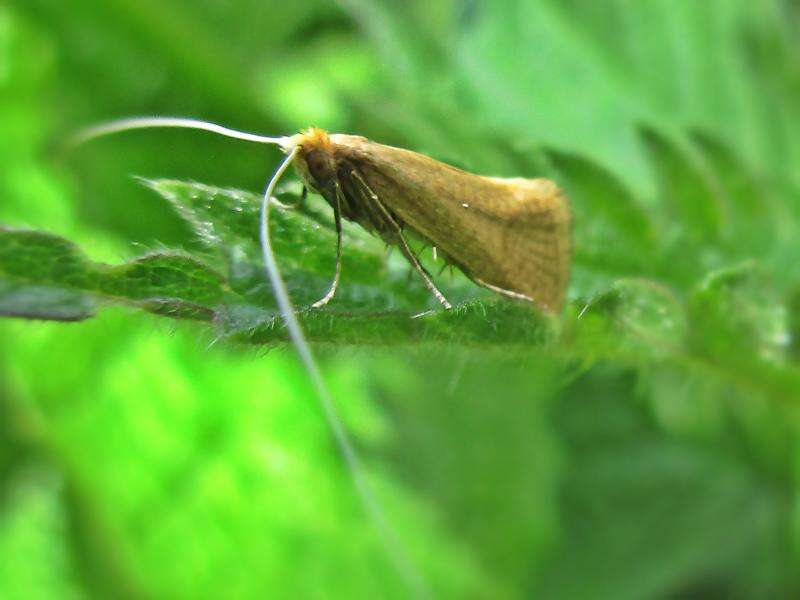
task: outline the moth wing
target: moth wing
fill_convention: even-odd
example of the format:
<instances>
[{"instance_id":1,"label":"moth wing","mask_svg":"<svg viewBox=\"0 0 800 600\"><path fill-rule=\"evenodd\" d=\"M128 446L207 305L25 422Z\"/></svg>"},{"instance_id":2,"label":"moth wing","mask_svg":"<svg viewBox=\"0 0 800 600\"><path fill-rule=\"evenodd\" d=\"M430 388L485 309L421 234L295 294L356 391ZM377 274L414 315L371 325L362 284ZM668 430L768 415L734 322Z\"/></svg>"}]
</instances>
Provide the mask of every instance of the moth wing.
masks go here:
<instances>
[{"instance_id":1,"label":"moth wing","mask_svg":"<svg viewBox=\"0 0 800 600\"><path fill-rule=\"evenodd\" d=\"M501 242L495 252L494 273L501 273L504 284L494 283L499 287L528 296L543 308L550 311L558 311L563 306L571 263L571 214L566 198L552 181L545 179L494 179L499 183L504 182L511 186L513 197L512 208L504 212L501 218L493 223L497 238Z\"/></svg>"}]
</instances>

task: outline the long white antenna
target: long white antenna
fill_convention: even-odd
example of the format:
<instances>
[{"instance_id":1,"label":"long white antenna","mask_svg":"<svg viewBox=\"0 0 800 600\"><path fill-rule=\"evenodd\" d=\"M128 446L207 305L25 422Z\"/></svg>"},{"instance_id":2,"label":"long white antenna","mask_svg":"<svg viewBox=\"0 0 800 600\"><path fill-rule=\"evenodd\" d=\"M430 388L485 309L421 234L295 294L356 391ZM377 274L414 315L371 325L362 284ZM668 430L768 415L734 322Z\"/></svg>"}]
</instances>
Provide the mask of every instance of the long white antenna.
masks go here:
<instances>
[{"instance_id":1,"label":"long white antenna","mask_svg":"<svg viewBox=\"0 0 800 600\"><path fill-rule=\"evenodd\" d=\"M295 146L277 169L267 185L261 204L260 227L260 238L266 272L270 280L291 340L302 362L312 381L326 420L353 479L359 497L369 516L373 521L382 537L391 558L413 594L413 598L428 598L429 594L421 577L406 553L405 548L387 519L367 479L364 468L344 426L303 333L271 247L269 232L269 207L274 189L283 174L299 152L300 146Z\"/></svg>"},{"instance_id":2,"label":"long white antenna","mask_svg":"<svg viewBox=\"0 0 800 600\"><path fill-rule=\"evenodd\" d=\"M232 129L213 123L196 119L175 117L133 117L102 123L80 130L67 141L68 147L74 147L97 138L117 133L131 130L157 128L178 128L202 130L232 138L252 142L266 144L275 144L287 149L291 146L291 138L286 136L280 137L263 136Z\"/></svg>"}]
</instances>

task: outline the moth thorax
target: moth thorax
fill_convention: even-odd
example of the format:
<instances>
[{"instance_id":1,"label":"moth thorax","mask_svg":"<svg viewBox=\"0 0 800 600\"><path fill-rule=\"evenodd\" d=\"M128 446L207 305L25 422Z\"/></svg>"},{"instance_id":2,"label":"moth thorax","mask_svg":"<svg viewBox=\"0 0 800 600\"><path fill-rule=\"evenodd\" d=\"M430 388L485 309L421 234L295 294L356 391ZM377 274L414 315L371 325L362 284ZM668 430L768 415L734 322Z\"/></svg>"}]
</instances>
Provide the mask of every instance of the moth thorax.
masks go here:
<instances>
[{"instance_id":1,"label":"moth thorax","mask_svg":"<svg viewBox=\"0 0 800 600\"><path fill-rule=\"evenodd\" d=\"M336 168L333 145L327 132L318 128L310 128L297 136L297 144L300 149L298 156L298 165L301 175L312 188L321 191L334 185L336 180Z\"/></svg>"}]
</instances>

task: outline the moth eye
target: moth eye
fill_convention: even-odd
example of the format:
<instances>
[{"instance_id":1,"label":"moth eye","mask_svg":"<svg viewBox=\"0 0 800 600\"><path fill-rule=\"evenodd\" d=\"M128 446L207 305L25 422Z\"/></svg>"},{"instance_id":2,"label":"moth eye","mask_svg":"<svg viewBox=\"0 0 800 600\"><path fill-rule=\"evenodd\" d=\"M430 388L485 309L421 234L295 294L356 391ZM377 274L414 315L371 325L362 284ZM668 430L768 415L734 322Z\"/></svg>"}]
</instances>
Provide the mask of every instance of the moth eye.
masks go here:
<instances>
[{"instance_id":1,"label":"moth eye","mask_svg":"<svg viewBox=\"0 0 800 600\"><path fill-rule=\"evenodd\" d=\"M322 152L318 150L312 150L304 157L308 168L309 173L318 187L324 187L329 183L332 176L330 165L326 155Z\"/></svg>"}]
</instances>

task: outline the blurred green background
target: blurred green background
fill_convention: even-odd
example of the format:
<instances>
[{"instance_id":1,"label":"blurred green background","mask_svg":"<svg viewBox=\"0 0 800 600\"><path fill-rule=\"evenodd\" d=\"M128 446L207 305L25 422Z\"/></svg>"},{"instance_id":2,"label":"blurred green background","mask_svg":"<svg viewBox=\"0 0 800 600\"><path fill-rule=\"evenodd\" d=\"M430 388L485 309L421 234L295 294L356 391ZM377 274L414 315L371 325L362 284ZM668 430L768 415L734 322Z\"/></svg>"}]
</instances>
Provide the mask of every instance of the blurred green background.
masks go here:
<instances>
[{"instance_id":1,"label":"blurred green background","mask_svg":"<svg viewBox=\"0 0 800 600\"><path fill-rule=\"evenodd\" d=\"M375 491L434 598L784 598L800 596L800 521L797 507L800 285L800 6L796 0L372 0L281 2L258 0L12 0L0 6L0 223L55 233L74 241L94 260L117 263L162 247L197 249L191 230L164 201L130 175L183 179L258 192L280 156L276 150L184 131L148 131L105 139L64 156L57 142L78 126L113 117L146 114L193 116L264 134L283 135L314 125L410 148L481 173L509 176L551 175L571 194L576 217L576 261L561 343L549 344L417 344L398 339L376 347L332 342L318 347L326 379L367 466ZM218 341L209 328L112 307L80 324L6 320L0 327L0 598L403 598L410 594L361 508L304 373L285 344L269 349Z\"/></svg>"}]
</instances>

